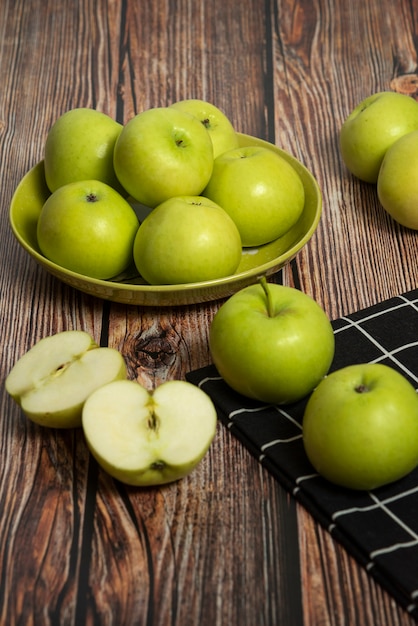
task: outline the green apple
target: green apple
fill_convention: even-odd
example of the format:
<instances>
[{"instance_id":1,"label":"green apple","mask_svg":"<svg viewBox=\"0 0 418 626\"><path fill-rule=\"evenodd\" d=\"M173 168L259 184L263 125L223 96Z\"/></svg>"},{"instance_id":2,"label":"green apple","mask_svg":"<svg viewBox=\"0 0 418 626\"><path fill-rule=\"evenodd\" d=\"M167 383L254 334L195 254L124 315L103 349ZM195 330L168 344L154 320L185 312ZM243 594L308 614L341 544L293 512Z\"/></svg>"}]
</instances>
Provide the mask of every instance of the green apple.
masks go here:
<instances>
[{"instance_id":1,"label":"green apple","mask_svg":"<svg viewBox=\"0 0 418 626\"><path fill-rule=\"evenodd\" d=\"M377 184L377 189L379 201L392 218L402 225L418 231L418 180L417 176L418 166L418 131L414 131L400 138L388 149L383 160L379 173Z\"/></svg>"},{"instance_id":2,"label":"green apple","mask_svg":"<svg viewBox=\"0 0 418 626\"><path fill-rule=\"evenodd\" d=\"M341 153L345 163L350 172L363 181L371 183L377 182L380 167L384 156L389 147L401 136L418 129L418 103L411 97L401 93L383 91L372 95L364 99L348 116L341 127L339 140Z\"/></svg>"},{"instance_id":3,"label":"green apple","mask_svg":"<svg viewBox=\"0 0 418 626\"><path fill-rule=\"evenodd\" d=\"M170 106L195 116L205 127L208 131L212 140L214 158L226 151L238 147L239 143L237 134L230 120L220 109L213 104L200 99L187 99L178 101Z\"/></svg>"},{"instance_id":4,"label":"green apple","mask_svg":"<svg viewBox=\"0 0 418 626\"><path fill-rule=\"evenodd\" d=\"M294 288L270 283L262 278L261 283L243 288L232 296L219 308L210 326L209 341L211 356L219 373L230 387L243 395L266 403L283 404L295 402L309 394L329 370L334 354L334 336L331 324L323 309L309 296Z\"/></svg>"},{"instance_id":5,"label":"green apple","mask_svg":"<svg viewBox=\"0 0 418 626\"><path fill-rule=\"evenodd\" d=\"M133 257L133 244L139 225L139 221L131 205L113 188L99 181L93 180L70 183L59 188L49 196L41 210L37 226L37 235L39 247L46 258L67 269L93 278L110 279L123 271L131 264Z\"/></svg>"},{"instance_id":6,"label":"green apple","mask_svg":"<svg viewBox=\"0 0 418 626\"><path fill-rule=\"evenodd\" d=\"M26 416L36 423L46 427L63 428L81 427L82 408L88 396L99 387L118 379L126 379L127 373L125 361L119 352L111 348L99 348L90 335L83 331L71 330L61 332L44 338L39 341L18 360L6 378L5 389L19 405Z\"/></svg>"},{"instance_id":7,"label":"green apple","mask_svg":"<svg viewBox=\"0 0 418 626\"><path fill-rule=\"evenodd\" d=\"M208 450L216 432L217 416L213 403L207 394L197 387L185 381L175 380L166 381L151 392L132 379L108 384L90 395L83 408L82 423L85 437L90 450L101 467L113 477L127 484L138 486L159 485L175 481L189 474L201 460Z\"/></svg>"},{"instance_id":8,"label":"green apple","mask_svg":"<svg viewBox=\"0 0 418 626\"><path fill-rule=\"evenodd\" d=\"M207 130L194 116L170 107L157 107L140 112L126 124L116 143L114 153L114 167L120 182L133 198L146 206L153 207L174 196L187 195L199 195L206 185L212 172L213 164L213 150L212 141Z\"/></svg>"},{"instance_id":9,"label":"green apple","mask_svg":"<svg viewBox=\"0 0 418 626\"><path fill-rule=\"evenodd\" d=\"M274 240L282 236L297 222L304 208L305 196L303 183L295 169L278 154L266 147L246 146L225 152L215 159L211 179L202 193L227 211L236 224L240 233L243 246L258 246Z\"/></svg>"},{"instance_id":10,"label":"green apple","mask_svg":"<svg viewBox=\"0 0 418 626\"><path fill-rule=\"evenodd\" d=\"M313 392L306 406L303 421L303 441L307 456L318 473L335 484L357 490L371 490L399 479L414 469L418 463L418 396L412 384L401 374L389 366L373 363L365 363L345 367L327 375Z\"/></svg>"},{"instance_id":11,"label":"green apple","mask_svg":"<svg viewBox=\"0 0 418 626\"><path fill-rule=\"evenodd\" d=\"M221 278L233 274L239 265L242 254L241 239L235 223L223 209L205 197L197 196L180 196L167 200L152 210L139 227L134 244L134 260L137 270L146 281L152 284L176 284L200 282Z\"/></svg>"},{"instance_id":12,"label":"green apple","mask_svg":"<svg viewBox=\"0 0 418 626\"><path fill-rule=\"evenodd\" d=\"M113 152L116 141L124 127L106 114L90 108L77 108L68 111L58 118L52 126L46 138L44 159L45 175L47 185L51 192L66 184L73 182L94 179L104 182L115 188L119 193L124 193L115 173L113 165Z\"/></svg>"}]
</instances>

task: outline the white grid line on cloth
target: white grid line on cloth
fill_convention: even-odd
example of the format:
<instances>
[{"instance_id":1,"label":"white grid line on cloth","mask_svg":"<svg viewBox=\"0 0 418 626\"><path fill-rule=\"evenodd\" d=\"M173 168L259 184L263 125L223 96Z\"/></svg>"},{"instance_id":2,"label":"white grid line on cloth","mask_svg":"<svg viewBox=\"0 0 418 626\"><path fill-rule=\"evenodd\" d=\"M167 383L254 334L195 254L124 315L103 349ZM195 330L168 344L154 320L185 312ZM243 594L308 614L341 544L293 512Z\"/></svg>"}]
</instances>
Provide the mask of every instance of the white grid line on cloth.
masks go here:
<instances>
[{"instance_id":1,"label":"white grid line on cloth","mask_svg":"<svg viewBox=\"0 0 418 626\"><path fill-rule=\"evenodd\" d=\"M336 512L332 515L332 519L334 520L342 515L360 512L368 512L377 508L381 508L382 504L384 506L390 503L409 496L414 493L418 493L418 485L412 489L407 490L393 496L389 496L383 500L379 500L373 493L369 491L368 494L373 500L374 498L374 503L367 506L361 507L351 507L348 509L342 509Z\"/></svg>"},{"instance_id":2,"label":"white grid line on cloth","mask_svg":"<svg viewBox=\"0 0 418 626\"><path fill-rule=\"evenodd\" d=\"M221 381L223 377L219 376L214 376L212 377L206 377L204 378L198 383L198 387L202 387L205 383L213 381Z\"/></svg>"},{"instance_id":3,"label":"white grid line on cloth","mask_svg":"<svg viewBox=\"0 0 418 626\"><path fill-rule=\"evenodd\" d=\"M350 327L354 327L366 337L368 338L370 342L378 348L383 355L370 362L379 362L384 358L388 358L394 362L399 368L407 374L418 384L418 377L400 362L394 355L397 352L401 352L410 346L404 345L391 351L386 350L379 342L362 327L362 323L374 317L378 317L386 313L386 311L370 316L359 321L355 321L345 317L340 318L347 322L347 326L335 330L334 333L342 332ZM388 310L394 310L401 307L394 307Z\"/></svg>"},{"instance_id":4,"label":"white grid line on cloth","mask_svg":"<svg viewBox=\"0 0 418 626\"><path fill-rule=\"evenodd\" d=\"M262 445L260 449L264 452L266 449L275 445L285 443L290 443L302 438L302 434L298 434L298 435L291 436L283 439L279 438L268 442L267 443Z\"/></svg>"},{"instance_id":5,"label":"white grid line on cloth","mask_svg":"<svg viewBox=\"0 0 418 626\"><path fill-rule=\"evenodd\" d=\"M249 408L245 408L238 409L229 413L228 417L232 422L234 417L243 413L255 413L264 411L266 407L264 406L259 406L261 407Z\"/></svg>"},{"instance_id":6,"label":"white grid line on cloth","mask_svg":"<svg viewBox=\"0 0 418 626\"><path fill-rule=\"evenodd\" d=\"M401 295L396 297L403 301L398 304L385 308L374 313L369 314L361 318L357 323L364 322L371 320L386 314L390 312L395 311L402 308L411 306L418 311L418 298L413 300L409 300ZM338 318L345 321L347 321L351 326L352 320L348 318L351 316L349 316ZM347 327L345 326L334 330L334 334L342 331ZM358 311L357 314L362 312Z\"/></svg>"},{"instance_id":7,"label":"white grid line on cloth","mask_svg":"<svg viewBox=\"0 0 418 626\"><path fill-rule=\"evenodd\" d=\"M374 559L376 555L395 551L396 549L400 549L404 547L411 547L414 545L418 545L418 534L414 531L406 524L396 515L392 511L387 508L385 501L381 501L374 493L370 493L370 497L374 500L380 509L384 511L387 515L393 519L398 526L404 530L413 538L413 542L406 542L402 543L394 544L385 548L377 549L370 553L370 558Z\"/></svg>"}]
</instances>

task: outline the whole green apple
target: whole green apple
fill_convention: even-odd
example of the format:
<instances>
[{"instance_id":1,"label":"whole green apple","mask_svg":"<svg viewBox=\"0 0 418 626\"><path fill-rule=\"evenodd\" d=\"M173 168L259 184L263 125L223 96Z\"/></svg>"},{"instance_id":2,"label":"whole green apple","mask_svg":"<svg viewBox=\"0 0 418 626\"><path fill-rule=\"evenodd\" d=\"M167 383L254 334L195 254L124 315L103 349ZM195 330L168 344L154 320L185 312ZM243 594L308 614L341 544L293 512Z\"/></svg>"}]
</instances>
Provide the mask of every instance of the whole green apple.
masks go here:
<instances>
[{"instance_id":1,"label":"whole green apple","mask_svg":"<svg viewBox=\"0 0 418 626\"><path fill-rule=\"evenodd\" d=\"M240 263L242 252L240 235L233 221L223 209L205 197L195 196L180 196L167 200L152 210L139 227L134 244L134 260L138 271L145 280L152 284L177 284L208 281L233 274Z\"/></svg>"},{"instance_id":2,"label":"whole green apple","mask_svg":"<svg viewBox=\"0 0 418 626\"><path fill-rule=\"evenodd\" d=\"M418 167L418 131L414 131L400 138L388 149L383 160L379 173L377 184L378 198L385 210L400 224L411 229L418 230L418 179L417 175Z\"/></svg>"},{"instance_id":3,"label":"whole green apple","mask_svg":"<svg viewBox=\"0 0 418 626\"><path fill-rule=\"evenodd\" d=\"M217 419L216 410L209 396L199 388L185 381L171 380L164 382L151 392L132 379L107 384L91 394L83 406L82 419L83 430L89 449L103 469L115 478L127 484L138 486L160 485L181 479L192 471L207 452L216 433Z\"/></svg>"},{"instance_id":4,"label":"whole green apple","mask_svg":"<svg viewBox=\"0 0 418 626\"><path fill-rule=\"evenodd\" d=\"M116 141L122 130L123 126L106 114L90 108L77 108L68 111L58 118L51 128L46 138L44 159L45 175L47 185L51 192L68 183L85 180L99 180L113 187L123 194L123 190L116 176L113 165L113 152Z\"/></svg>"},{"instance_id":5,"label":"whole green apple","mask_svg":"<svg viewBox=\"0 0 418 626\"><path fill-rule=\"evenodd\" d=\"M328 371L333 360L335 343L332 326L324 311L312 298L295 288L269 283L264 279L261 283L244 288L233 295L223 304L215 315L210 327L209 342L212 359L219 373L230 387L243 395L266 403L283 404L295 402L310 393Z\"/></svg>"},{"instance_id":6,"label":"whole green apple","mask_svg":"<svg viewBox=\"0 0 418 626\"><path fill-rule=\"evenodd\" d=\"M138 219L132 207L118 192L108 185L99 181L92 180L70 183L58 188L46 201L41 210L37 226L37 237L41 252L51 261L67 269L93 278L106 279L114 277L126 269L133 261L133 244L139 225Z\"/></svg>"},{"instance_id":7,"label":"whole green apple","mask_svg":"<svg viewBox=\"0 0 418 626\"><path fill-rule=\"evenodd\" d=\"M154 207L172 197L184 195L199 195L206 185L212 172L213 164L213 146L209 133L196 117L171 107L158 107L140 112L126 124L116 143L114 153L114 165L119 181L134 199L147 206Z\"/></svg>"},{"instance_id":8,"label":"whole green apple","mask_svg":"<svg viewBox=\"0 0 418 626\"><path fill-rule=\"evenodd\" d=\"M220 109L213 104L200 99L186 99L173 103L171 106L179 110L181 110L194 116L203 124L208 131L212 141L214 158L230 149L237 148L239 144L237 134L230 120Z\"/></svg>"},{"instance_id":9,"label":"whole green apple","mask_svg":"<svg viewBox=\"0 0 418 626\"><path fill-rule=\"evenodd\" d=\"M418 395L407 379L394 369L383 364L365 363L345 367L328 375L313 392L307 404L303 420L303 441L307 456L318 473L335 484L356 490L371 490L399 479L414 469L418 463Z\"/></svg>"},{"instance_id":10,"label":"whole green apple","mask_svg":"<svg viewBox=\"0 0 418 626\"><path fill-rule=\"evenodd\" d=\"M346 165L350 172L363 181L371 183L377 182L380 167L384 156L389 147L401 136L418 129L418 103L411 97L401 93L383 91L372 95L366 98L351 112L342 125L339 138L341 154Z\"/></svg>"},{"instance_id":11,"label":"whole green apple","mask_svg":"<svg viewBox=\"0 0 418 626\"><path fill-rule=\"evenodd\" d=\"M282 236L297 222L304 208L305 196L303 184L298 174L292 166L274 151L264 147L248 146L226 151L215 159L211 178L203 194L218 204L227 211L236 224L240 233L243 246L258 246L274 240Z\"/></svg>"}]
</instances>

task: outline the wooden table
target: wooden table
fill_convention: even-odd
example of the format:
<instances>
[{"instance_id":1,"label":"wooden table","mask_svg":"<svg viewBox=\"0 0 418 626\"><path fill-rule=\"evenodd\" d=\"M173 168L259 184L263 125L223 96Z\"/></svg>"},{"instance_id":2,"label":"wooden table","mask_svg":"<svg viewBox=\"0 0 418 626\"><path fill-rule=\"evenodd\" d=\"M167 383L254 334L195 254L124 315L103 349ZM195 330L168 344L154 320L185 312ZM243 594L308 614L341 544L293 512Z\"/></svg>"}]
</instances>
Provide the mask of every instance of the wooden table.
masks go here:
<instances>
[{"instance_id":1,"label":"wooden table","mask_svg":"<svg viewBox=\"0 0 418 626\"><path fill-rule=\"evenodd\" d=\"M17 358L40 338L65 329L85 329L103 343L122 350L132 376L150 388L167 379L184 377L187 372L209 363L208 327L221 302L173 308L144 308L104 302L66 286L39 267L15 241L8 223L9 202L22 175L42 158L46 135L53 122L66 110L80 106L94 107L126 123L138 111L188 97L206 98L224 110L239 131L272 141L302 161L315 175L323 191L324 209L319 228L310 242L276 278L315 297L332 319L418 286L418 236L394 223L379 206L375 187L355 180L342 164L337 138L343 119L360 100L373 92L390 89L414 95L417 87L418 0L314 0L211 0L120 0L16 0L0 0L0 100L1 259L2 383ZM163 488L135 489L115 483L92 462L80 431L57 432L38 428L26 420L1 386L0 580L0 624L5 625L206 625L409 625L414 622L273 479L221 424L213 444L200 466L186 479Z\"/></svg>"}]
</instances>

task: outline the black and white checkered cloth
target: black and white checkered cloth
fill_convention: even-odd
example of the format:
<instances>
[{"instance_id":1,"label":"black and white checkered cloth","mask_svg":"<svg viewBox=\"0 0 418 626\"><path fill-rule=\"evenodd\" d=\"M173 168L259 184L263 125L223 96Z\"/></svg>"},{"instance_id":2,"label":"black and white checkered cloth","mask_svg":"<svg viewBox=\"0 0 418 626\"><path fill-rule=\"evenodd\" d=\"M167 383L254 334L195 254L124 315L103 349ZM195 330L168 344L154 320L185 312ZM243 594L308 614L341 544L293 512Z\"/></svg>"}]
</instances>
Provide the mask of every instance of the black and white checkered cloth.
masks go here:
<instances>
[{"instance_id":1,"label":"black and white checkered cloth","mask_svg":"<svg viewBox=\"0 0 418 626\"><path fill-rule=\"evenodd\" d=\"M273 475L358 561L414 618L418 620L418 468L402 480L369 492L358 492L334 486L316 474L305 455L302 439L302 421L306 400L284 407L268 406L246 398L230 389L212 365L187 374L187 379L209 393L217 408L219 419ZM335 370L350 364L366 362L383 363L397 369L418 389L418 289L334 321L336 351L331 370Z\"/></svg>"}]
</instances>

